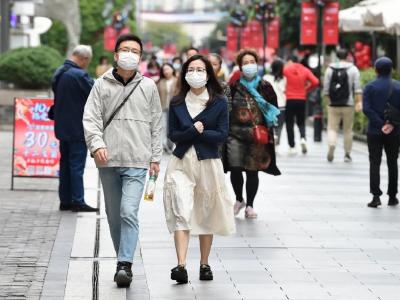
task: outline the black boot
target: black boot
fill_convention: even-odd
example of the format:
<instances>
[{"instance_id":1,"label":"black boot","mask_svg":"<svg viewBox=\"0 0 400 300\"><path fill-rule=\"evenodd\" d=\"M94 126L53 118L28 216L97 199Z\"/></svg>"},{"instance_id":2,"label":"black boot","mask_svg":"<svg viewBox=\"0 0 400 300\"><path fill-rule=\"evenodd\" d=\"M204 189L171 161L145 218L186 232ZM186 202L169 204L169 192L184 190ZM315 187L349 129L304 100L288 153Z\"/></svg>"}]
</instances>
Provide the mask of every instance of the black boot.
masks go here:
<instances>
[{"instance_id":1,"label":"black boot","mask_svg":"<svg viewBox=\"0 0 400 300\"><path fill-rule=\"evenodd\" d=\"M132 276L133 278L131 267L132 269L132 263L128 262L118 262L116 272L114 278L115 283L116 281L117 286L122 288L127 287L129 287L132 281Z\"/></svg>"},{"instance_id":2,"label":"black boot","mask_svg":"<svg viewBox=\"0 0 400 300\"><path fill-rule=\"evenodd\" d=\"M369 203L368 202L368 207L375 208L376 208L381 205L380 197L378 196L373 196L373 200Z\"/></svg>"},{"instance_id":3,"label":"black boot","mask_svg":"<svg viewBox=\"0 0 400 300\"><path fill-rule=\"evenodd\" d=\"M186 269L184 265L178 265L178 266L172 269L171 272L171 279L177 281L177 283L181 283L185 284L188 283L188 274Z\"/></svg>"},{"instance_id":4,"label":"black boot","mask_svg":"<svg viewBox=\"0 0 400 300\"><path fill-rule=\"evenodd\" d=\"M213 274L211 269L209 265L205 264L201 264L200 269L200 275L199 279L205 281L213 280Z\"/></svg>"},{"instance_id":5,"label":"black boot","mask_svg":"<svg viewBox=\"0 0 400 300\"><path fill-rule=\"evenodd\" d=\"M392 197L389 197L388 205L391 206L395 206L399 204L399 201L396 196Z\"/></svg>"}]
</instances>

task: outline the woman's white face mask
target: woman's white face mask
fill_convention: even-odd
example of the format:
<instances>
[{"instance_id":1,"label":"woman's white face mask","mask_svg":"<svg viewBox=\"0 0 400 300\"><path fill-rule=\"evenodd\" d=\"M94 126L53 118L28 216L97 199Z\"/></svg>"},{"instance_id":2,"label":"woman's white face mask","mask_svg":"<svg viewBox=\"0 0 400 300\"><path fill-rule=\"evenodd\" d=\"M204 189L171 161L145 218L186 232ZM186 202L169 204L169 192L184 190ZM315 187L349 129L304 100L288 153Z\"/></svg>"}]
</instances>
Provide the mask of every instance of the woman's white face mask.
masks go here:
<instances>
[{"instance_id":1,"label":"woman's white face mask","mask_svg":"<svg viewBox=\"0 0 400 300\"><path fill-rule=\"evenodd\" d=\"M200 88L204 87L207 83L207 72L206 72L192 71L194 72L190 72L186 73L185 78L185 79L189 85L193 88Z\"/></svg>"},{"instance_id":2,"label":"woman's white face mask","mask_svg":"<svg viewBox=\"0 0 400 300\"><path fill-rule=\"evenodd\" d=\"M117 64L121 69L129 71L137 70L140 58L139 55L136 54L131 52L120 52L119 54L118 52L118 57Z\"/></svg>"}]
</instances>

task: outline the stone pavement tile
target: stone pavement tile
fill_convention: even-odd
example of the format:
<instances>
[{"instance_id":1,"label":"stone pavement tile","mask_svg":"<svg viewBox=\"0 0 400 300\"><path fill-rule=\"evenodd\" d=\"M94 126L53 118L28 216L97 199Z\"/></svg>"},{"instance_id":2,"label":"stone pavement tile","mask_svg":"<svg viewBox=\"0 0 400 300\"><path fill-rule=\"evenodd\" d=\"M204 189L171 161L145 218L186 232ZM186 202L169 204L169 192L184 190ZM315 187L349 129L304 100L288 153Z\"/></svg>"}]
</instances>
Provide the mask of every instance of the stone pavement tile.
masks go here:
<instances>
[{"instance_id":1,"label":"stone pavement tile","mask_svg":"<svg viewBox=\"0 0 400 300\"><path fill-rule=\"evenodd\" d=\"M231 282L223 284L218 284L213 281L211 282L200 282L191 284L196 295L196 299L216 299L223 300L227 299L232 300L238 300L242 298Z\"/></svg>"},{"instance_id":2,"label":"stone pavement tile","mask_svg":"<svg viewBox=\"0 0 400 300\"><path fill-rule=\"evenodd\" d=\"M116 261L99 261L99 275L98 284L99 288L98 291L99 295L98 300L120 299L126 299L126 289L118 288L113 280L113 278L115 271Z\"/></svg>"},{"instance_id":3,"label":"stone pavement tile","mask_svg":"<svg viewBox=\"0 0 400 300\"><path fill-rule=\"evenodd\" d=\"M288 300L285 293L278 285L272 284L274 285L268 284L248 284L238 283L236 286L240 293L243 298L247 300L279 300L283 299Z\"/></svg>"},{"instance_id":4,"label":"stone pavement tile","mask_svg":"<svg viewBox=\"0 0 400 300\"><path fill-rule=\"evenodd\" d=\"M258 284L262 285L265 284L270 285L274 284L274 283L268 272L264 270L265 271L230 271L232 270L228 271L229 275L235 284L243 283L244 284Z\"/></svg>"},{"instance_id":5,"label":"stone pavement tile","mask_svg":"<svg viewBox=\"0 0 400 300\"><path fill-rule=\"evenodd\" d=\"M379 298L383 300L395 300L399 299L400 291L400 285L395 286L391 285L379 284L375 284L373 285L369 285L369 287L373 292L375 295L379 295Z\"/></svg>"},{"instance_id":6,"label":"stone pavement tile","mask_svg":"<svg viewBox=\"0 0 400 300\"><path fill-rule=\"evenodd\" d=\"M331 284L327 285L324 286L329 292L334 299L347 300L345 299L358 300L379 300L378 295L376 294L366 286L360 284L356 285Z\"/></svg>"},{"instance_id":7,"label":"stone pavement tile","mask_svg":"<svg viewBox=\"0 0 400 300\"><path fill-rule=\"evenodd\" d=\"M96 227L96 219L93 217L86 216L77 218L76 229L73 246L72 250L71 257L93 257L94 250L94 246ZM86 214L92 214L91 212Z\"/></svg>"},{"instance_id":8,"label":"stone pavement tile","mask_svg":"<svg viewBox=\"0 0 400 300\"><path fill-rule=\"evenodd\" d=\"M65 291L65 300L86 299L92 299L92 283L93 263L91 260L87 261L81 260L71 260L70 262L68 274L67 283Z\"/></svg>"},{"instance_id":9,"label":"stone pavement tile","mask_svg":"<svg viewBox=\"0 0 400 300\"><path fill-rule=\"evenodd\" d=\"M330 296L325 288L321 287L318 283L314 282L292 283L286 283L286 282L280 285L290 300L311 300L328 299Z\"/></svg>"}]
</instances>

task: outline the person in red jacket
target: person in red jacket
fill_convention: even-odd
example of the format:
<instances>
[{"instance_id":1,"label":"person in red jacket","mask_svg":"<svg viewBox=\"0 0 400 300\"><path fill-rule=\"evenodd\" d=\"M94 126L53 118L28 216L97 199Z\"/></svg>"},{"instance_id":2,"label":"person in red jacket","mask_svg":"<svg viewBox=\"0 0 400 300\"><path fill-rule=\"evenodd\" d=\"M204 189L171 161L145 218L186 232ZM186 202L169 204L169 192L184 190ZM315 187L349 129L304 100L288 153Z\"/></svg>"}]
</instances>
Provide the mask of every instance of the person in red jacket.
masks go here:
<instances>
[{"instance_id":1,"label":"person in red jacket","mask_svg":"<svg viewBox=\"0 0 400 300\"><path fill-rule=\"evenodd\" d=\"M306 112L306 105L307 93L316 88L319 84L319 79L308 69L298 62L298 58L295 56L291 56L288 61L284 69L284 75L287 79L286 96L287 100L286 107L286 125L288 138L288 142L290 147L289 154L296 154L294 131L294 123L295 119L301 136L301 146L303 154L307 153L305 122Z\"/></svg>"}]
</instances>

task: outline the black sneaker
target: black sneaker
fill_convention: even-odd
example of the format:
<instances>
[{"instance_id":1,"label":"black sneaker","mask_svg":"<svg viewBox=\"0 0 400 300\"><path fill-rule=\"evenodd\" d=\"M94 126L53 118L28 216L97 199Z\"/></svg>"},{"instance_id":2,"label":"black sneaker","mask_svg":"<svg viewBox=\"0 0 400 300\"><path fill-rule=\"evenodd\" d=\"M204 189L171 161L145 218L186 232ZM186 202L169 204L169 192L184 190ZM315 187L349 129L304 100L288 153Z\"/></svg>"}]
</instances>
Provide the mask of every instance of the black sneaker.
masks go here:
<instances>
[{"instance_id":1,"label":"black sneaker","mask_svg":"<svg viewBox=\"0 0 400 300\"><path fill-rule=\"evenodd\" d=\"M204 281L208 281L213 280L213 274L211 269L209 265L205 264L202 264L200 267L200 274L199 279Z\"/></svg>"},{"instance_id":2,"label":"black sneaker","mask_svg":"<svg viewBox=\"0 0 400 300\"><path fill-rule=\"evenodd\" d=\"M132 276L133 278L131 267L132 269L132 263L128 262L118 262L116 272L114 277L114 281L115 281L118 287L122 288L126 287L130 287L130 285L132 281Z\"/></svg>"},{"instance_id":3,"label":"black sneaker","mask_svg":"<svg viewBox=\"0 0 400 300\"><path fill-rule=\"evenodd\" d=\"M378 196L374 196L372 201L369 204L368 202L368 207L375 208L376 208L381 205L380 197Z\"/></svg>"},{"instance_id":4,"label":"black sneaker","mask_svg":"<svg viewBox=\"0 0 400 300\"><path fill-rule=\"evenodd\" d=\"M59 208L60 211L64 211L71 210L72 208L72 203L60 203Z\"/></svg>"},{"instance_id":5,"label":"black sneaker","mask_svg":"<svg viewBox=\"0 0 400 300\"><path fill-rule=\"evenodd\" d=\"M391 206L395 206L399 204L399 199L398 201L397 197L389 197L388 205Z\"/></svg>"},{"instance_id":6,"label":"black sneaker","mask_svg":"<svg viewBox=\"0 0 400 300\"><path fill-rule=\"evenodd\" d=\"M72 209L70 209L74 212L96 212L100 209L97 208L94 208L90 206L85 203L81 204L72 204Z\"/></svg>"},{"instance_id":7,"label":"black sneaker","mask_svg":"<svg viewBox=\"0 0 400 300\"><path fill-rule=\"evenodd\" d=\"M178 266L172 269L171 272L171 279L177 281L177 283L181 283L185 284L188 283L188 274L186 269L185 266L181 265L178 265Z\"/></svg>"}]
</instances>

